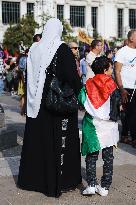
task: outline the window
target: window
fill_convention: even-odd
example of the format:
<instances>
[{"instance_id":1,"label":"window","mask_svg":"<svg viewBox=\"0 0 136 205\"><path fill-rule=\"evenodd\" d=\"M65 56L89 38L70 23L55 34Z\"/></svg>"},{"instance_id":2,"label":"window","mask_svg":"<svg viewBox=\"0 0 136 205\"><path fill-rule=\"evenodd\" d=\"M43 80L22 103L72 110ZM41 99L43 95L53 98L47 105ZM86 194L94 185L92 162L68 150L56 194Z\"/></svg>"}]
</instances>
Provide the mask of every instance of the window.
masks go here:
<instances>
[{"instance_id":1,"label":"window","mask_svg":"<svg viewBox=\"0 0 136 205\"><path fill-rule=\"evenodd\" d=\"M27 3L27 14L30 15L34 15L34 3Z\"/></svg>"},{"instance_id":2,"label":"window","mask_svg":"<svg viewBox=\"0 0 136 205\"><path fill-rule=\"evenodd\" d=\"M64 6L62 5L57 5L57 18L61 20L64 18Z\"/></svg>"},{"instance_id":3,"label":"window","mask_svg":"<svg viewBox=\"0 0 136 205\"><path fill-rule=\"evenodd\" d=\"M94 30L94 32L97 32L97 28L98 14L98 8L96 7L92 7L91 10L91 14L92 26Z\"/></svg>"},{"instance_id":4,"label":"window","mask_svg":"<svg viewBox=\"0 0 136 205\"><path fill-rule=\"evenodd\" d=\"M119 9L117 10L117 14L118 28L118 38L122 38L123 36L123 9Z\"/></svg>"},{"instance_id":5,"label":"window","mask_svg":"<svg viewBox=\"0 0 136 205\"><path fill-rule=\"evenodd\" d=\"M85 27L85 7L83 6L70 6L70 24L74 27Z\"/></svg>"},{"instance_id":6,"label":"window","mask_svg":"<svg viewBox=\"0 0 136 205\"><path fill-rule=\"evenodd\" d=\"M129 9L129 25L130 29L136 29L136 9Z\"/></svg>"},{"instance_id":7,"label":"window","mask_svg":"<svg viewBox=\"0 0 136 205\"><path fill-rule=\"evenodd\" d=\"M13 23L14 24L19 22L20 18L20 3L18 2L12 2L2 1L2 23L5 24Z\"/></svg>"}]
</instances>

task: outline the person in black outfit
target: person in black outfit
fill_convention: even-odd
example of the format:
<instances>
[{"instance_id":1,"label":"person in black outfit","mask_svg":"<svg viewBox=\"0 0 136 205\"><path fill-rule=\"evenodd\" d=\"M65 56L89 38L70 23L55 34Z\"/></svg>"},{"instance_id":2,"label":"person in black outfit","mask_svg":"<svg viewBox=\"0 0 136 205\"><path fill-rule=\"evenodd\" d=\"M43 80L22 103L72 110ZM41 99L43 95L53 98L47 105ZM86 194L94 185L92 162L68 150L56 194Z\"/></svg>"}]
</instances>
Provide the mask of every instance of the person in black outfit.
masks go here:
<instances>
[{"instance_id":1,"label":"person in black outfit","mask_svg":"<svg viewBox=\"0 0 136 205\"><path fill-rule=\"evenodd\" d=\"M53 60L56 53L57 52L56 74L59 80L68 83L77 95L82 87L81 82L76 70L76 63L73 55L69 47L65 43L60 40L63 28L61 22L57 19L50 19L45 26L41 41L37 44L32 45L29 51L27 64L28 68L27 73L27 113L25 131L18 178L18 186L23 189L28 190L41 192L50 197L59 197L63 191L67 191L71 189L75 189L82 181L81 174L81 164L80 145L78 123L78 111L71 114L60 114L49 111L45 105L45 101L52 76L46 74L46 71L52 69ZM37 75L31 75L31 73L37 73ZM40 98L40 92L42 97ZM36 60L37 57L38 63Z\"/></svg>"}]
</instances>

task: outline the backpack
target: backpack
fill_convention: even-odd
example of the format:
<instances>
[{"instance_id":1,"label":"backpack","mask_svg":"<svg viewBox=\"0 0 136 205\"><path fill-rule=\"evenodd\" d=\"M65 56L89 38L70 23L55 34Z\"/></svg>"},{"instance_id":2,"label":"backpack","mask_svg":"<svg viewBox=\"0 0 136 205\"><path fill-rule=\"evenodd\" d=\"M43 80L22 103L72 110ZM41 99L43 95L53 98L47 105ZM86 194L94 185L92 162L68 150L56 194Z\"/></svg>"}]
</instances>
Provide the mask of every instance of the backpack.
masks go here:
<instances>
[{"instance_id":1,"label":"backpack","mask_svg":"<svg viewBox=\"0 0 136 205\"><path fill-rule=\"evenodd\" d=\"M25 56L21 56L23 57L20 57L18 66L21 71L25 71L26 70L27 62L27 57Z\"/></svg>"}]
</instances>

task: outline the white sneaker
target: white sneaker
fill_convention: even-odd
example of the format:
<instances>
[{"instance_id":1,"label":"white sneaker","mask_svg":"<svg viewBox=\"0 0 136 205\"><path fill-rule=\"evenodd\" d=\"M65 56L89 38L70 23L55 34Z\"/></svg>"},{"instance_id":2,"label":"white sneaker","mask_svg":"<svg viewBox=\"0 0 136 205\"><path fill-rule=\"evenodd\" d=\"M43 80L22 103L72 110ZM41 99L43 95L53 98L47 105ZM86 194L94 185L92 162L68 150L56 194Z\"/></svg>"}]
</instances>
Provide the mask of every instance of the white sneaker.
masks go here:
<instances>
[{"instance_id":1,"label":"white sneaker","mask_svg":"<svg viewBox=\"0 0 136 205\"><path fill-rule=\"evenodd\" d=\"M103 196L107 196L108 195L108 191L104 186L104 188L100 186L102 185L97 185L96 188L96 190L95 190L99 195Z\"/></svg>"},{"instance_id":2,"label":"white sneaker","mask_svg":"<svg viewBox=\"0 0 136 205\"><path fill-rule=\"evenodd\" d=\"M96 188L95 187L87 186L86 189L81 193L84 195L94 195L95 194L95 190Z\"/></svg>"}]
</instances>

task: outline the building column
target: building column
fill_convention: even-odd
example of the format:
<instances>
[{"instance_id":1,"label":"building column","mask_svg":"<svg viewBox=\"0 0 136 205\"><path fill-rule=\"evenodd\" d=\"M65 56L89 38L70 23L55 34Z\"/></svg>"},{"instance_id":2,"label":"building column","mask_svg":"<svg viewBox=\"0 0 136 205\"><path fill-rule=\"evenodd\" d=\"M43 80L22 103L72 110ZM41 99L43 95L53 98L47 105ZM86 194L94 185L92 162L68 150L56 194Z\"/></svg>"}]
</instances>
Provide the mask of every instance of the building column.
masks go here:
<instances>
[{"instance_id":1,"label":"building column","mask_svg":"<svg viewBox=\"0 0 136 205\"><path fill-rule=\"evenodd\" d=\"M67 2L64 6L64 19L70 21L70 6Z\"/></svg>"},{"instance_id":2,"label":"building column","mask_svg":"<svg viewBox=\"0 0 136 205\"><path fill-rule=\"evenodd\" d=\"M126 37L128 32L130 28L129 27L129 11L128 7L125 7L124 10L124 18L123 25L124 33L124 37Z\"/></svg>"},{"instance_id":3,"label":"building column","mask_svg":"<svg viewBox=\"0 0 136 205\"><path fill-rule=\"evenodd\" d=\"M23 18L21 17L27 14L27 2L25 1L21 1L20 4L20 17Z\"/></svg>"},{"instance_id":4,"label":"building column","mask_svg":"<svg viewBox=\"0 0 136 205\"><path fill-rule=\"evenodd\" d=\"M54 13L53 4L54 6L53 0L42 0L42 9L44 13L52 17L54 17Z\"/></svg>"},{"instance_id":5,"label":"building column","mask_svg":"<svg viewBox=\"0 0 136 205\"><path fill-rule=\"evenodd\" d=\"M0 43L2 43L3 37L3 29L2 26L3 28L2 19L2 1L0 1Z\"/></svg>"},{"instance_id":6,"label":"building column","mask_svg":"<svg viewBox=\"0 0 136 205\"><path fill-rule=\"evenodd\" d=\"M41 19L40 15L42 14L41 11L41 6L39 2L40 1L35 1L34 6L34 18L36 22L40 25L41 25ZM36 29L36 32L37 34L39 30L39 34L42 30L40 29Z\"/></svg>"},{"instance_id":7,"label":"building column","mask_svg":"<svg viewBox=\"0 0 136 205\"><path fill-rule=\"evenodd\" d=\"M0 1L0 26L2 23L2 1Z\"/></svg>"},{"instance_id":8,"label":"building column","mask_svg":"<svg viewBox=\"0 0 136 205\"><path fill-rule=\"evenodd\" d=\"M97 28L98 34L102 35L100 36L105 36L105 5L104 4L100 4L98 8L98 12L97 23Z\"/></svg>"},{"instance_id":9,"label":"building column","mask_svg":"<svg viewBox=\"0 0 136 205\"><path fill-rule=\"evenodd\" d=\"M88 26L91 26L91 7L89 3L86 7L85 12L85 27L88 28Z\"/></svg>"},{"instance_id":10,"label":"building column","mask_svg":"<svg viewBox=\"0 0 136 205\"><path fill-rule=\"evenodd\" d=\"M117 22L116 24L117 20L117 15L116 11L117 9L114 5L109 2L108 4L108 2L104 4L100 4L99 8L98 9L98 32L103 38L108 39L114 36L116 36L117 26Z\"/></svg>"}]
</instances>

